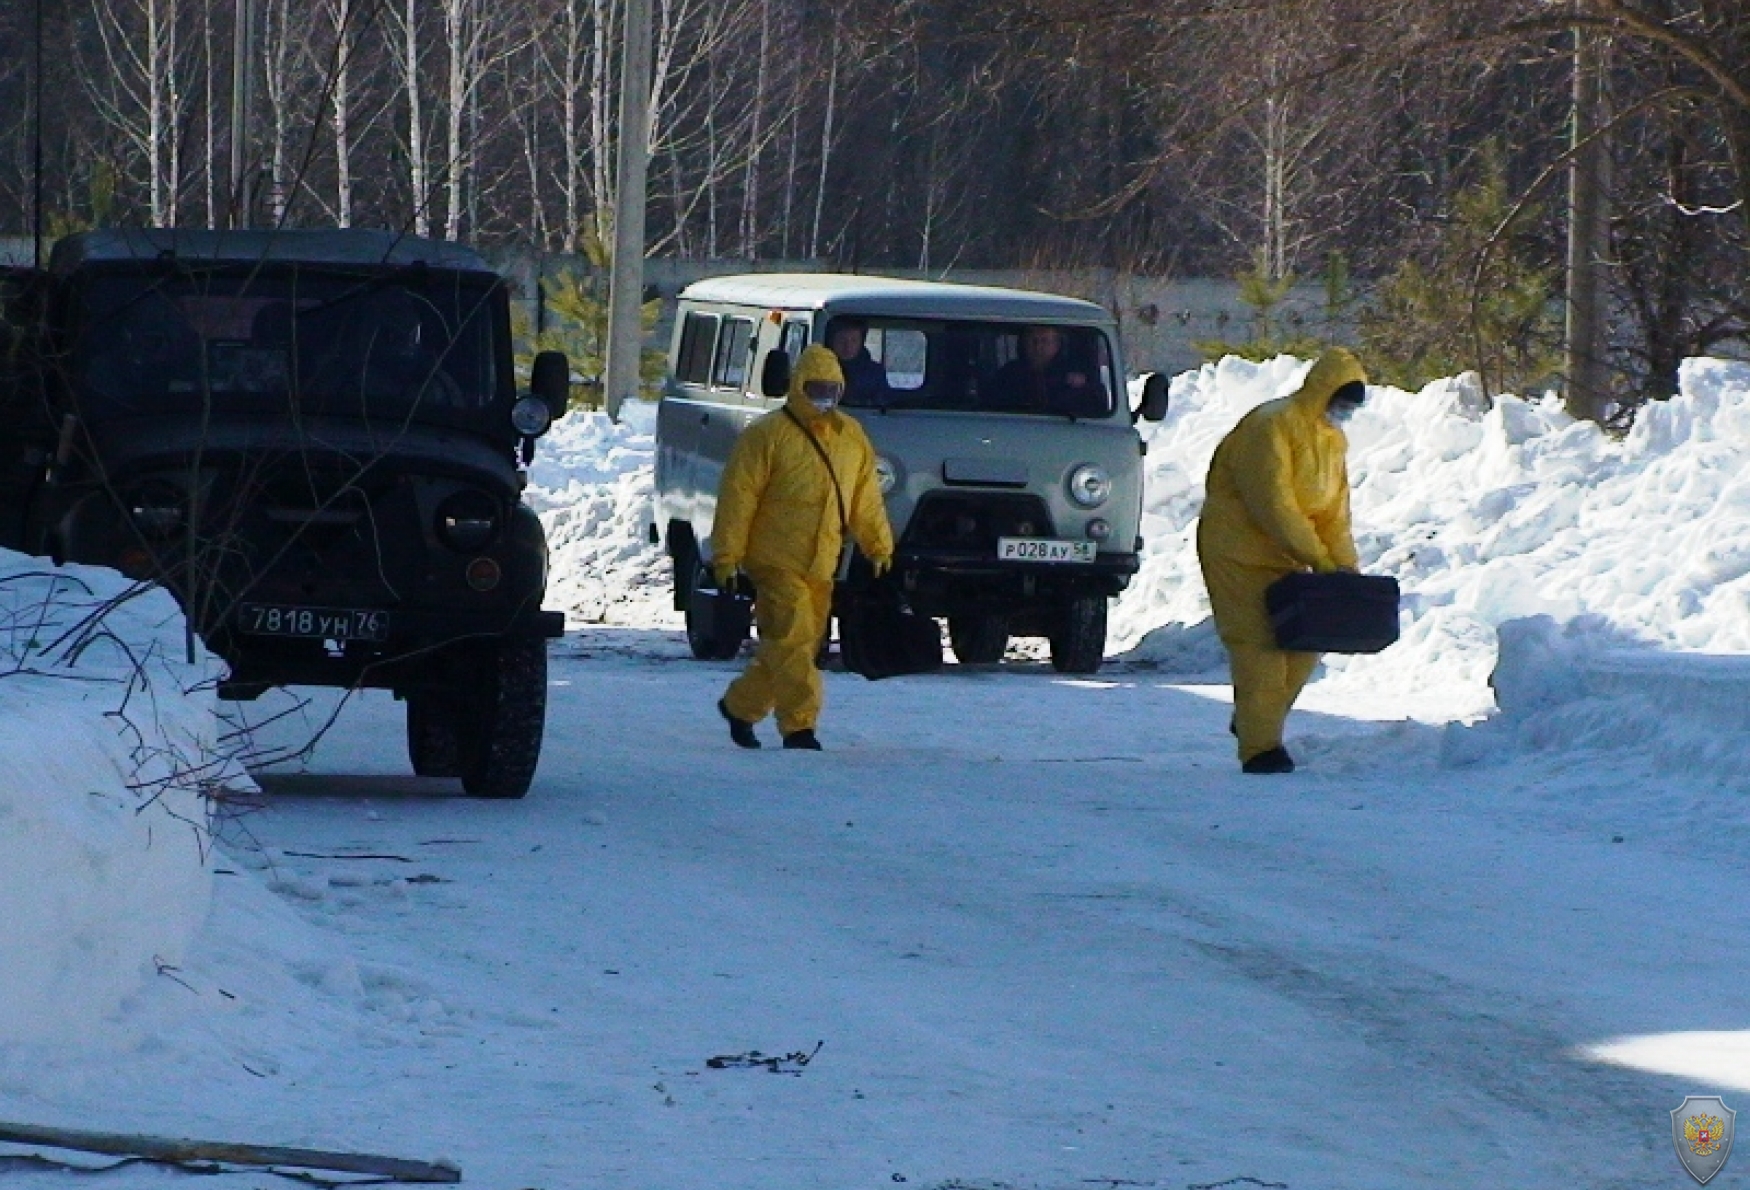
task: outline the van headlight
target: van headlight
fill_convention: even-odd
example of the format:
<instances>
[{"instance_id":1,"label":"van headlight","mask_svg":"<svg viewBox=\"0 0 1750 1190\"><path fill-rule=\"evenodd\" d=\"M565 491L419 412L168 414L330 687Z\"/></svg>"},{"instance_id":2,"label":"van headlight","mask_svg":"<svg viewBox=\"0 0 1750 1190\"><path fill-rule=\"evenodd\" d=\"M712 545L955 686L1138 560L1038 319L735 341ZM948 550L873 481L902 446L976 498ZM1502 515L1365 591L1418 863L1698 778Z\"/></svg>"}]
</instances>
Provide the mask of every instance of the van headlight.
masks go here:
<instances>
[{"instance_id":1,"label":"van headlight","mask_svg":"<svg viewBox=\"0 0 1750 1190\"><path fill-rule=\"evenodd\" d=\"M1110 474L1098 464L1086 463L1078 466L1071 472L1066 485L1069 496L1074 503L1083 508L1096 508L1107 500L1113 490Z\"/></svg>"},{"instance_id":2,"label":"van headlight","mask_svg":"<svg viewBox=\"0 0 1750 1190\"><path fill-rule=\"evenodd\" d=\"M897 464L886 456L878 454L875 459L874 466L875 475L880 493L885 496L891 492L899 483L899 470Z\"/></svg>"}]
</instances>

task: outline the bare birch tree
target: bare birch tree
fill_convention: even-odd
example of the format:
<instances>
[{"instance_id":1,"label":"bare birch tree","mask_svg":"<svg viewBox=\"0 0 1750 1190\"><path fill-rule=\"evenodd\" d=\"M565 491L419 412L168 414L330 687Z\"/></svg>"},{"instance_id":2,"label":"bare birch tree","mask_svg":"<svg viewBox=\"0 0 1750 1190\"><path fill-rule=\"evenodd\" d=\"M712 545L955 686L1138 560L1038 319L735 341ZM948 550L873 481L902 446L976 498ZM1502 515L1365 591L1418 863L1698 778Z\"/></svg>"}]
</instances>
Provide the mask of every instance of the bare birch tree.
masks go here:
<instances>
[{"instance_id":1,"label":"bare birch tree","mask_svg":"<svg viewBox=\"0 0 1750 1190\"><path fill-rule=\"evenodd\" d=\"M182 178L182 123L187 108L186 76L190 68L181 34L185 0L92 0L90 11L94 19L101 61L81 72L100 119L122 136L140 161L147 176L147 212L153 226L176 227Z\"/></svg>"}]
</instances>

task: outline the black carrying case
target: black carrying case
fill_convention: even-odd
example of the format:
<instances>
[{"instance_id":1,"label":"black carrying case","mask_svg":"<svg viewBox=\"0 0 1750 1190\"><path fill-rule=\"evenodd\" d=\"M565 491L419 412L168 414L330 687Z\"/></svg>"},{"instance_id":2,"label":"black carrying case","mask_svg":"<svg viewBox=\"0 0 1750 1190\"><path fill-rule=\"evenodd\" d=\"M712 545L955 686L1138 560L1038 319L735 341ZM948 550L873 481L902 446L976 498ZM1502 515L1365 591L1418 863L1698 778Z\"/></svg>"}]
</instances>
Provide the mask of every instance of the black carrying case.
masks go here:
<instances>
[{"instance_id":1,"label":"black carrying case","mask_svg":"<svg viewBox=\"0 0 1750 1190\"><path fill-rule=\"evenodd\" d=\"M1394 577L1365 575L1347 572L1317 573L1300 572L1284 576L1266 589L1265 602L1279 648L1289 651L1367 654L1381 651L1398 639L1399 586Z\"/></svg>"},{"instance_id":2,"label":"black carrying case","mask_svg":"<svg viewBox=\"0 0 1750 1190\"><path fill-rule=\"evenodd\" d=\"M729 656L748 637L753 619L753 593L750 585L739 577L722 590L706 587L696 587L690 592L689 599L692 626L700 635L721 643Z\"/></svg>"},{"instance_id":3,"label":"black carrying case","mask_svg":"<svg viewBox=\"0 0 1750 1190\"><path fill-rule=\"evenodd\" d=\"M886 582L875 582L849 587L841 586L834 607L838 617L840 653L844 668L871 680L939 671L943 658L940 629L934 618L914 613L896 587Z\"/></svg>"}]
</instances>

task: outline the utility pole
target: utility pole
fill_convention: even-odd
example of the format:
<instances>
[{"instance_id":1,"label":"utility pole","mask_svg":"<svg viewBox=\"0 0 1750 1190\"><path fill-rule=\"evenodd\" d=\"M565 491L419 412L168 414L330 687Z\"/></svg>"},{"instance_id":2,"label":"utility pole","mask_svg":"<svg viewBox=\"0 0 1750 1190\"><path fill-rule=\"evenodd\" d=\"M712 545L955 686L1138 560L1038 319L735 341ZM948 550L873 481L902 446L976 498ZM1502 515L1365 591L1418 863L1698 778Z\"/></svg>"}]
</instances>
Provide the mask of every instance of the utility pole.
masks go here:
<instances>
[{"instance_id":1,"label":"utility pole","mask_svg":"<svg viewBox=\"0 0 1750 1190\"><path fill-rule=\"evenodd\" d=\"M250 118L254 103L254 16L255 0L234 0L233 76L230 121L230 152L229 169L230 221L232 229L244 229L250 226L255 186L252 178L246 175L246 155Z\"/></svg>"},{"instance_id":2,"label":"utility pole","mask_svg":"<svg viewBox=\"0 0 1750 1190\"><path fill-rule=\"evenodd\" d=\"M605 365L604 406L611 419L617 421L621 405L638 391L642 346L642 305L652 37L651 0L626 0L623 54L619 102L619 139L617 155L614 230L609 302L609 330Z\"/></svg>"},{"instance_id":3,"label":"utility pole","mask_svg":"<svg viewBox=\"0 0 1750 1190\"><path fill-rule=\"evenodd\" d=\"M1572 110L1573 157L1570 170L1568 221L1565 408L1575 418L1597 420L1604 415L1609 386L1605 355L1604 287L1601 283L1608 247L1608 220L1606 202L1609 165L1607 142L1598 132L1603 123L1603 64L1608 42L1593 31L1575 29Z\"/></svg>"}]
</instances>

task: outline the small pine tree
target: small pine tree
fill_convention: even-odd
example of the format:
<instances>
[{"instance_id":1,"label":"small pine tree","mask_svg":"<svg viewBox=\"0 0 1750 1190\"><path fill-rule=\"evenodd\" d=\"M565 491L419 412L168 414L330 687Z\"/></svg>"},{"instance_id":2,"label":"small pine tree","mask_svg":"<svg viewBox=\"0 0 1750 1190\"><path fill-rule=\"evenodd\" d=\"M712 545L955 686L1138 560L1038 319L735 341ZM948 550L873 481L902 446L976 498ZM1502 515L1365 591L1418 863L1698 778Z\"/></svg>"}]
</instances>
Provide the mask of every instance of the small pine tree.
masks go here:
<instances>
[{"instance_id":1,"label":"small pine tree","mask_svg":"<svg viewBox=\"0 0 1750 1190\"><path fill-rule=\"evenodd\" d=\"M1252 310L1251 338L1242 342L1219 340L1194 340L1191 346L1211 362L1232 355L1255 361L1263 361L1285 354L1310 358L1321 353L1326 343L1317 337L1300 334L1285 336L1280 333L1276 310L1293 288L1297 279L1292 272L1276 278L1269 276L1261 250L1255 257L1252 266L1236 275L1240 301Z\"/></svg>"},{"instance_id":2,"label":"small pine tree","mask_svg":"<svg viewBox=\"0 0 1750 1190\"><path fill-rule=\"evenodd\" d=\"M1559 374L1561 330L1554 298L1554 268L1534 263L1536 249L1523 229L1535 223L1538 212L1533 205L1520 209L1506 233L1496 234L1508 218L1511 204L1504 163L1498 146L1488 145L1481 156L1481 178L1457 196L1452 217L1443 228L1426 263L1408 259L1380 284L1359 322L1360 339L1370 371L1379 381L1414 390L1433 380L1470 371L1478 372L1492 391L1528 392Z\"/></svg>"},{"instance_id":3,"label":"small pine tree","mask_svg":"<svg viewBox=\"0 0 1750 1190\"><path fill-rule=\"evenodd\" d=\"M528 346L517 354L516 364L526 376L536 352L544 350L565 351L573 372L594 379L584 385L587 394L580 403L594 409L601 406L601 379L605 371L610 315L609 303L596 279L607 270L608 252L597 237L589 235L584 242L585 253L600 272L594 274L569 269L541 282L548 326L535 334L526 313L518 309L514 322L515 338ZM666 369L666 354L660 349L646 348L641 351L639 373L641 390L661 381ZM659 299L642 304L640 315L642 333L647 340L657 324L662 306Z\"/></svg>"}]
</instances>

